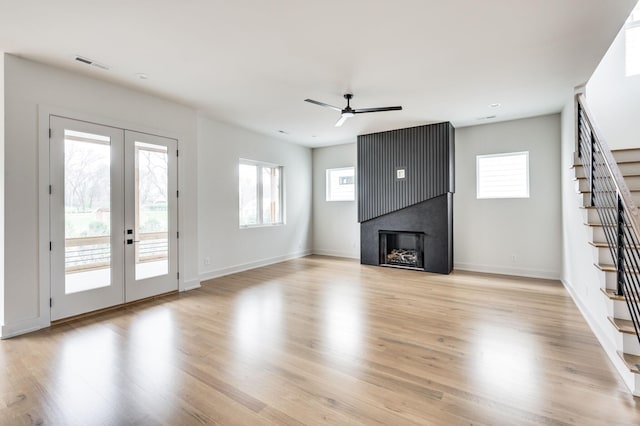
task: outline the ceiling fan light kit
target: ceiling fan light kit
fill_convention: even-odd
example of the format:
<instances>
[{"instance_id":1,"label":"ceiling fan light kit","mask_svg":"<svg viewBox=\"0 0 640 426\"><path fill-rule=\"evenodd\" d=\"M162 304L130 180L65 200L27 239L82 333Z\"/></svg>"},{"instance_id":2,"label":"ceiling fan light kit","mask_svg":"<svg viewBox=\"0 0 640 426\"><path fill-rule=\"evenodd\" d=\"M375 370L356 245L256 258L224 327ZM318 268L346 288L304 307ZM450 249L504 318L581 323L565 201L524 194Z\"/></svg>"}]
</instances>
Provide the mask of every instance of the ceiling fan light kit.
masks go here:
<instances>
[{"instance_id":1,"label":"ceiling fan light kit","mask_svg":"<svg viewBox=\"0 0 640 426\"><path fill-rule=\"evenodd\" d=\"M341 108L310 99L305 99L305 101L314 104L342 112L340 118L335 125L335 127L340 127L347 119L352 117L356 114L376 112L403 110L401 106L383 107L372 108L354 109L350 107L350 101L353 97L353 94L348 93L343 96L347 101L347 106L341 109Z\"/></svg>"}]
</instances>

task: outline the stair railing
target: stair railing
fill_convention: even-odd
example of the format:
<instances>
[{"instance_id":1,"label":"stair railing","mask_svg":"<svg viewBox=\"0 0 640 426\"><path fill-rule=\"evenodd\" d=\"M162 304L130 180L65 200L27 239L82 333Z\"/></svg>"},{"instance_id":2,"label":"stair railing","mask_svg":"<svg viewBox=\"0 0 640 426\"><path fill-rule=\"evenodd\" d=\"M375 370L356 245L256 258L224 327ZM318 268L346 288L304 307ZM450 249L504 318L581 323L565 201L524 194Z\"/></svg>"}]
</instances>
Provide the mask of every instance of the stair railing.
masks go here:
<instances>
[{"instance_id":1,"label":"stair railing","mask_svg":"<svg viewBox=\"0 0 640 426\"><path fill-rule=\"evenodd\" d=\"M631 194L618 165L594 121L593 116L587 106L584 94L577 94L576 99L576 135L577 151L590 187L590 205L596 209L616 268L617 280L616 295L624 296L637 337L640 342L640 233L640 221L638 209L632 199Z\"/></svg>"}]
</instances>

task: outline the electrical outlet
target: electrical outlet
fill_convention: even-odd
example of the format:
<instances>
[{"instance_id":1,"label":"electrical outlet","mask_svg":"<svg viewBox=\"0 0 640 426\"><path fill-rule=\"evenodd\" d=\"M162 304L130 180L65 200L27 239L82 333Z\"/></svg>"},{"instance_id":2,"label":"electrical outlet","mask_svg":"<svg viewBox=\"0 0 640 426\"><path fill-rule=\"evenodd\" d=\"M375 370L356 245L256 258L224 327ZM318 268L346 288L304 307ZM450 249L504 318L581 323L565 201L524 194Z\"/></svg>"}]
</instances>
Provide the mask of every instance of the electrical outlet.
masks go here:
<instances>
[{"instance_id":1,"label":"electrical outlet","mask_svg":"<svg viewBox=\"0 0 640 426\"><path fill-rule=\"evenodd\" d=\"M204 265L209 265L211 264L211 260L210 257L205 257L203 261Z\"/></svg>"},{"instance_id":2,"label":"electrical outlet","mask_svg":"<svg viewBox=\"0 0 640 426\"><path fill-rule=\"evenodd\" d=\"M511 257L512 262L515 263L518 261L518 256L516 254L512 254Z\"/></svg>"}]
</instances>

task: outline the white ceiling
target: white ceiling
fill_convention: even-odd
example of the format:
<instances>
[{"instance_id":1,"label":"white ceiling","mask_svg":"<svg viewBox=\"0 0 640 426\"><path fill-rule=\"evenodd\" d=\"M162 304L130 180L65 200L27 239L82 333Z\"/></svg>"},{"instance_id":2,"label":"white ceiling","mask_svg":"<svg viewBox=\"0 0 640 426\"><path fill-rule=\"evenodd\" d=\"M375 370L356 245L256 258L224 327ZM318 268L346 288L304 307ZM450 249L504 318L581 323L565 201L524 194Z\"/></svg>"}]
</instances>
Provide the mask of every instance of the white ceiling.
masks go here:
<instances>
[{"instance_id":1,"label":"white ceiling","mask_svg":"<svg viewBox=\"0 0 640 426\"><path fill-rule=\"evenodd\" d=\"M355 135L449 120L457 127L560 111L573 87L587 81L637 0L367 0L181 0L56 0L0 0L0 50L121 84L192 106L211 117L306 146L319 146L355 140ZM304 102L305 97L342 107L346 91L355 94L351 107L364 108L402 104L405 110L359 115L337 128L333 127L340 113ZM109 65L108 71L76 62L75 54ZM146 73L150 78L141 81L135 74ZM490 108L491 103L501 103L499 108ZM494 115L495 119L478 119Z\"/></svg>"}]
</instances>

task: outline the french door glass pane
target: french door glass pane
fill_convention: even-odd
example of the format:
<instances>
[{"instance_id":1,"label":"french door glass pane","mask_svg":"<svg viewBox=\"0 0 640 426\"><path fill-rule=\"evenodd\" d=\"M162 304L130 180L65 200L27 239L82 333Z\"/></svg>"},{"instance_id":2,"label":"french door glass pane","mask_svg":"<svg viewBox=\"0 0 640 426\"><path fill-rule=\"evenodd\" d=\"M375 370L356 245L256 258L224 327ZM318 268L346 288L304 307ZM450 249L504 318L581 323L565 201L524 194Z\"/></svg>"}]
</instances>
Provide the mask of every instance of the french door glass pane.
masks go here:
<instances>
[{"instance_id":1,"label":"french door glass pane","mask_svg":"<svg viewBox=\"0 0 640 426\"><path fill-rule=\"evenodd\" d=\"M139 280L168 274L169 267L168 263L169 253L168 233L169 229L168 188L168 155L166 146L140 142L135 142L135 210L135 279Z\"/></svg>"},{"instance_id":2,"label":"french door glass pane","mask_svg":"<svg viewBox=\"0 0 640 426\"><path fill-rule=\"evenodd\" d=\"M111 183L110 176L111 150L110 137L69 130L64 131L64 192L65 248L65 293L69 294L111 285Z\"/></svg>"}]
</instances>

